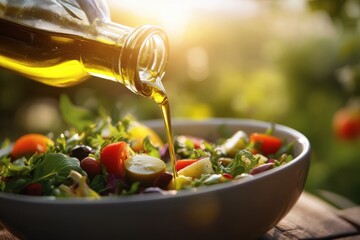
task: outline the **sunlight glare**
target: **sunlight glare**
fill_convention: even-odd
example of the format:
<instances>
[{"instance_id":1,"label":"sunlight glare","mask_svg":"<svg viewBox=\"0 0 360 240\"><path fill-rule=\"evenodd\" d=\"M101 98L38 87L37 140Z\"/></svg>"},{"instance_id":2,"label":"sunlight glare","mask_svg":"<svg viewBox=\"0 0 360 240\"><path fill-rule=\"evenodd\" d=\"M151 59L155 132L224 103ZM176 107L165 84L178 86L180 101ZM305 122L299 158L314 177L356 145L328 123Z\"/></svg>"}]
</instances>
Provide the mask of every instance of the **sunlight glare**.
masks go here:
<instances>
[{"instance_id":1,"label":"sunlight glare","mask_svg":"<svg viewBox=\"0 0 360 240\"><path fill-rule=\"evenodd\" d=\"M187 55L186 53L187 58L188 68L188 75L192 80L196 81L200 81L204 80L208 77L209 73L209 57L207 51L202 47L195 47L187 50Z\"/></svg>"},{"instance_id":2,"label":"sunlight glare","mask_svg":"<svg viewBox=\"0 0 360 240\"><path fill-rule=\"evenodd\" d=\"M174 35L179 36L185 32L188 25L189 19L191 15L192 6L190 0L184 0L180 2L176 0L155 0L151 1L145 0L125 0L119 1L111 0L107 0L110 6L114 6L116 10L117 9L124 11L129 11L133 13L134 18L147 19L152 19L156 24L161 26L167 31L169 35ZM117 13L113 10L113 15Z\"/></svg>"}]
</instances>

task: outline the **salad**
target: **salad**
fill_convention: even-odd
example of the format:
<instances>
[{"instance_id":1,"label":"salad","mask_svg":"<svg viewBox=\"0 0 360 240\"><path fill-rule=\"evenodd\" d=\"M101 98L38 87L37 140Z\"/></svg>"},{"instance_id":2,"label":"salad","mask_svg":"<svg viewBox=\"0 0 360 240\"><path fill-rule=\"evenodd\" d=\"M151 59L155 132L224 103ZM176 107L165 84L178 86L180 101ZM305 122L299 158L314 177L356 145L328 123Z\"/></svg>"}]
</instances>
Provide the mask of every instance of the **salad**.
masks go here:
<instances>
[{"instance_id":1,"label":"salad","mask_svg":"<svg viewBox=\"0 0 360 240\"><path fill-rule=\"evenodd\" d=\"M275 127L271 125L266 132L247 134L241 129L229 137L218 138L215 142L193 136L181 135L174 137L174 145L177 158L175 167L170 164L167 144L163 142L160 136L147 126L139 122L131 116L127 116L114 123L109 117L104 116L95 122L81 127L73 127L63 132L57 136L34 133L25 134L12 142L7 140L2 143L0 154L0 191L9 193L42 196L99 198L103 196L140 194L156 192L166 194L180 190L238 180L285 164L293 159L291 154L292 144L274 136ZM174 167L178 175L175 180L173 176Z\"/></svg>"}]
</instances>

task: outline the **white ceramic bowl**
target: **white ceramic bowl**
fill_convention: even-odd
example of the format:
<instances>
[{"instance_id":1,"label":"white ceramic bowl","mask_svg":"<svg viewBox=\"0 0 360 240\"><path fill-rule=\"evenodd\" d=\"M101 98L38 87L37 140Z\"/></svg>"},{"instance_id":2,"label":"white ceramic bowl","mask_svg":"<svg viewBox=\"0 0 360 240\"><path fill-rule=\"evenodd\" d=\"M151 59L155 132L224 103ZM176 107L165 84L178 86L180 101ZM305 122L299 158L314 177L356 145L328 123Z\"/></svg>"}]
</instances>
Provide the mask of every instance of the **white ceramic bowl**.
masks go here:
<instances>
[{"instance_id":1,"label":"white ceramic bowl","mask_svg":"<svg viewBox=\"0 0 360 240\"><path fill-rule=\"evenodd\" d=\"M37 197L16 195L0 193L0 220L12 229L27 239L62 239L172 239L252 239L262 236L285 216L297 201L303 189L308 171L310 159L310 144L306 137L297 131L281 125L276 125L275 135L294 142L294 160L280 167L258 174L252 178L248 178L241 181L225 183L191 190L180 191L174 195L149 194L124 197L106 197L99 200L71 199L55 199L47 197ZM251 120L231 119L211 119L202 121L182 120L173 120L173 126L174 134L188 134L209 139L216 139L220 126L225 125L234 132L238 130L243 130L249 133L257 131L263 131L269 127L270 123ZM158 132L163 132L163 125L162 120L146 122Z\"/></svg>"}]
</instances>

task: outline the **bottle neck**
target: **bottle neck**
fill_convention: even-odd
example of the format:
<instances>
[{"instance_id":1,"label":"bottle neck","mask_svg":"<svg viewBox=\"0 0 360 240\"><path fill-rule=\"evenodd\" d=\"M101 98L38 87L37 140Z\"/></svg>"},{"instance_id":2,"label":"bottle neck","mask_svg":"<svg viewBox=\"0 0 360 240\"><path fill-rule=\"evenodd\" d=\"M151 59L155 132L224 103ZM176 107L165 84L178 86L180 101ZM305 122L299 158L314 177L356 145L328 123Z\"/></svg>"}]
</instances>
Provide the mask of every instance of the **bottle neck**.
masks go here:
<instances>
[{"instance_id":1,"label":"bottle neck","mask_svg":"<svg viewBox=\"0 0 360 240\"><path fill-rule=\"evenodd\" d=\"M152 94L149 85L160 82L164 74L168 59L168 42L166 33L159 27L148 25L141 26L135 29L111 22L104 22L98 20L94 22L94 28L95 32L93 36L97 42L101 43L98 49L89 49L89 51L83 51L84 55L82 59L85 69L92 75L118 81L135 93L148 97Z\"/></svg>"}]
</instances>

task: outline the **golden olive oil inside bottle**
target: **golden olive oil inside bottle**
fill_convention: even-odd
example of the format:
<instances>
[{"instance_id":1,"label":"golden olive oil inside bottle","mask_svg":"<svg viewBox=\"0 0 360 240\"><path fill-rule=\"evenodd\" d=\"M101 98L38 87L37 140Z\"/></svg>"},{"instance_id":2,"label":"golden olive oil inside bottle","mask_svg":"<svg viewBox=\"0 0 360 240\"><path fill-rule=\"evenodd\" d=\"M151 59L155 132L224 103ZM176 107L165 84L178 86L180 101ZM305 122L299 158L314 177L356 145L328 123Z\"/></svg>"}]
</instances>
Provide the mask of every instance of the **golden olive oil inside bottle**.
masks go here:
<instances>
[{"instance_id":1,"label":"golden olive oil inside bottle","mask_svg":"<svg viewBox=\"0 0 360 240\"><path fill-rule=\"evenodd\" d=\"M114 73L112 72L113 66L108 66L116 62L118 62L113 60L119 57L122 47L113 43L106 42L74 35L36 29L23 25L14 23L0 18L0 66L10 69L35 80L53 86L69 86L77 84L85 79L89 74L100 77L106 76L106 78L115 81Z\"/></svg>"}]
</instances>

